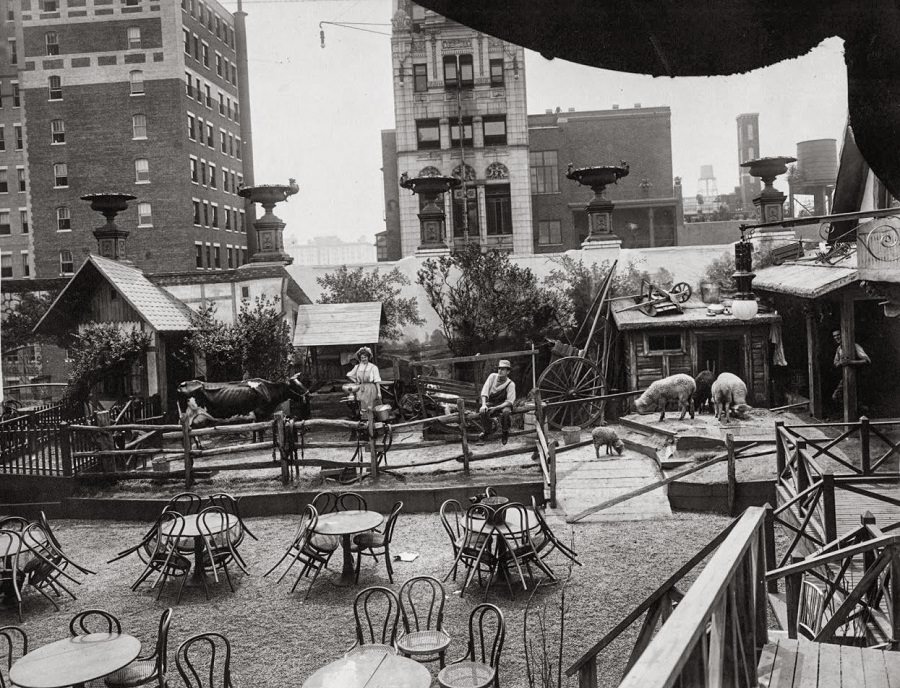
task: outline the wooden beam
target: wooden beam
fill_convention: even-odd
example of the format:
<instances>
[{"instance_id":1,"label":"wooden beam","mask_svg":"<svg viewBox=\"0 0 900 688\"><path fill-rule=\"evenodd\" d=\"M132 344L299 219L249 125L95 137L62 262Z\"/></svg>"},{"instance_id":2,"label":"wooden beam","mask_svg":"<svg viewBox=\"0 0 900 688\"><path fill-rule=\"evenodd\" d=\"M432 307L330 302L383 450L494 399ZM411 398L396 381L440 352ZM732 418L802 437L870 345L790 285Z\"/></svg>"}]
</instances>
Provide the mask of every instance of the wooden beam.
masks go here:
<instances>
[{"instance_id":1,"label":"wooden beam","mask_svg":"<svg viewBox=\"0 0 900 688\"><path fill-rule=\"evenodd\" d=\"M495 353L480 355L434 359L430 359L415 361L410 361L410 366L417 367L430 366L444 364L470 362L479 362L489 360L494 360L516 358L526 356L533 356L539 353L539 349L532 349L520 351Z\"/></svg>"},{"instance_id":2,"label":"wooden beam","mask_svg":"<svg viewBox=\"0 0 900 688\"><path fill-rule=\"evenodd\" d=\"M843 356L852 359L856 357L855 334L855 311L852 297L845 295L841 302L841 345ZM851 422L857 420L857 377L856 368L851 365L846 365L842 367L843 391L843 413L845 422Z\"/></svg>"}]
</instances>

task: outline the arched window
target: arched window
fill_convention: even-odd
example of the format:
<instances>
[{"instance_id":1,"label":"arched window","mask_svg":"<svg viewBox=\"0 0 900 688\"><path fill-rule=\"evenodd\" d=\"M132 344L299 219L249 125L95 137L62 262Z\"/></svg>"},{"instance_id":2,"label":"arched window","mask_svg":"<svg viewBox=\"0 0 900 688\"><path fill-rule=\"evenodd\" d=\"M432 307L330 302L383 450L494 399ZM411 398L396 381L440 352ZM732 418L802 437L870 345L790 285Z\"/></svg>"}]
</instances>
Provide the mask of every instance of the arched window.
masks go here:
<instances>
[{"instance_id":1,"label":"arched window","mask_svg":"<svg viewBox=\"0 0 900 688\"><path fill-rule=\"evenodd\" d=\"M129 72L130 92L133 95L144 94L144 85L143 72L140 70L133 70Z\"/></svg>"},{"instance_id":2,"label":"arched window","mask_svg":"<svg viewBox=\"0 0 900 688\"><path fill-rule=\"evenodd\" d=\"M465 166L465 181L469 182L476 180L476 173L473 167L467 164ZM462 165L458 165L452 172L452 176L458 179L463 179L463 174Z\"/></svg>"}]
</instances>

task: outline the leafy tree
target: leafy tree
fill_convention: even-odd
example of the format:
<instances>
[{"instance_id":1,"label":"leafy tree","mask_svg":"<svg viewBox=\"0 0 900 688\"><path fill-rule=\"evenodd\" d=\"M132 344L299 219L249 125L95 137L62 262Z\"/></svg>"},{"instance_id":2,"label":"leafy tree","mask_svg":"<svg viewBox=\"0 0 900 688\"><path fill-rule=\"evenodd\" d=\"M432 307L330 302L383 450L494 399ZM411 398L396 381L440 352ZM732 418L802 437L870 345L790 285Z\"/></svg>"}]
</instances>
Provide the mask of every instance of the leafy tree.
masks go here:
<instances>
[{"instance_id":1,"label":"leafy tree","mask_svg":"<svg viewBox=\"0 0 900 688\"><path fill-rule=\"evenodd\" d=\"M189 360L191 353L204 356L206 364L206 378L211 381L224 381L235 376L230 371L242 371L240 351L235 343L233 328L215 318L216 307L215 303L207 303L191 314L192 330L186 341L188 352L186 352Z\"/></svg>"},{"instance_id":2,"label":"leafy tree","mask_svg":"<svg viewBox=\"0 0 900 688\"><path fill-rule=\"evenodd\" d=\"M730 290L735 288L732 275L735 271L735 263L733 250L723 254L709 263L704 270L703 280L719 285L723 289ZM752 265L754 271L773 265L774 263L771 247L763 247L756 245L752 253Z\"/></svg>"},{"instance_id":3,"label":"leafy tree","mask_svg":"<svg viewBox=\"0 0 900 688\"><path fill-rule=\"evenodd\" d=\"M17 304L7 315L2 324L2 352L4 353L36 341L37 337L31 333L33 329L55 299L56 293L44 292L25 292Z\"/></svg>"},{"instance_id":4,"label":"leafy tree","mask_svg":"<svg viewBox=\"0 0 900 688\"><path fill-rule=\"evenodd\" d=\"M410 285L410 280L396 268L384 274L376 268L369 273L361 267L351 270L345 265L334 272L316 278L317 283L324 289L317 303L381 302L383 316L379 334L380 338L393 341L399 339L406 325L422 325L426 321L419 317L417 301L415 297L404 298L400 297L401 287Z\"/></svg>"},{"instance_id":5,"label":"leafy tree","mask_svg":"<svg viewBox=\"0 0 900 688\"><path fill-rule=\"evenodd\" d=\"M115 375L123 376L129 374L133 365L139 363L151 344L151 336L147 333L139 330L123 331L116 323L90 323L72 337L69 349L72 361L65 398L71 401L82 401L87 399L93 387L107 377Z\"/></svg>"},{"instance_id":6,"label":"leafy tree","mask_svg":"<svg viewBox=\"0 0 900 688\"><path fill-rule=\"evenodd\" d=\"M520 345L524 339L536 340L544 335L553 322L553 312L556 304L551 293L541 287L531 270L512 263L506 253L493 250L483 253L477 245L471 244L451 255L426 260L417 274L417 283L424 289L429 302L438 315L450 350L456 355L469 355L479 352L497 351L505 341Z\"/></svg>"}]
</instances>

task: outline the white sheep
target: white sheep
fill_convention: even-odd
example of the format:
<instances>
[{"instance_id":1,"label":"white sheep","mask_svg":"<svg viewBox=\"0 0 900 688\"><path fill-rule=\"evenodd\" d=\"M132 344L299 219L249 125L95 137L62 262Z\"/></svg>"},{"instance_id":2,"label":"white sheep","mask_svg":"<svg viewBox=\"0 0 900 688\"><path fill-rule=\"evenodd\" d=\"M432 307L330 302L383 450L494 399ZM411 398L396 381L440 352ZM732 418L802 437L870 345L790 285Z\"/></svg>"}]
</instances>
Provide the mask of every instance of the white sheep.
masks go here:
<instances>
[{"instance_id":1,"label":"white sheep","mask_svg":"<svg viewBox=\"0 0 900 688\"><path fill-rule=\"evenodd\" d=\"M645 414L660 410L660 421L664 420L666 407L669 402L677 400L681 414L679 419L683 420L687 411L694 418L693 396L696 388L695 381L689 374L675 374L653 382L635 402L635 407L638 413Z\"/></svg>"},{"instance_id":2,"label":"white sheep","mask_svg":"<svg viewBox=\"0 0 900 688\"><path fill-rule=\"evenodd\" d=\"M726 423L732 413L740 418L744 418L751 408L746 402L747 390L746 384L736 375L726 372L720 374L713 384L711 389L716 418L721 421L723 417Z\"/></svg>"},{"instance_id":3,"label":"white sheep","mask_svg":"<svg viewBox=\"0 0 900 688\"><path fill-rule=\"evenodd\" d=\"M617 434L612 428L606 427L605 423L594 428L591 433L597 459L600 459L600 446L605 445L607 455L611 455L614 449L620 456L623 452L624 448L624 444Z\"/></svg>"}]
</instances>

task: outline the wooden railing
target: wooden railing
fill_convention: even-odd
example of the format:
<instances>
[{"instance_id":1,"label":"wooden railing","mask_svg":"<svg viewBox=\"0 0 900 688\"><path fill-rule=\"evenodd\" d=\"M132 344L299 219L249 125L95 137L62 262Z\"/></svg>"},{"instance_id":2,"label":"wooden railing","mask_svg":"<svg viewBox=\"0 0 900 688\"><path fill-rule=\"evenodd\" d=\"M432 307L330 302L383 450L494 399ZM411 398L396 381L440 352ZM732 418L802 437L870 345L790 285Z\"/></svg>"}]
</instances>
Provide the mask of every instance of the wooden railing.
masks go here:
<instances>
[{"instance_id":1,"label":"wooden railing","mask_svg":"<svg viewBox=\"0 0 900 688\"><path fill-rule=\"evenodd\" d=\"M580 688L598 687L596 659L601 650L639 618L644 619L619 688L666 688L676 685L696 687L717 686L757 686L757 659L767 639L765 576L766 552L764 537L765 508L753 507L748 509L671 577L609 633L566 670L568 677L578 673ZM686 594L678 590L677 583L712 552L708 562Z\"/></svg>"}]
</instances>

